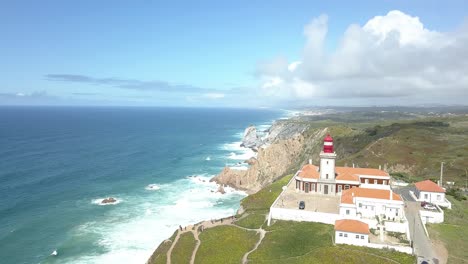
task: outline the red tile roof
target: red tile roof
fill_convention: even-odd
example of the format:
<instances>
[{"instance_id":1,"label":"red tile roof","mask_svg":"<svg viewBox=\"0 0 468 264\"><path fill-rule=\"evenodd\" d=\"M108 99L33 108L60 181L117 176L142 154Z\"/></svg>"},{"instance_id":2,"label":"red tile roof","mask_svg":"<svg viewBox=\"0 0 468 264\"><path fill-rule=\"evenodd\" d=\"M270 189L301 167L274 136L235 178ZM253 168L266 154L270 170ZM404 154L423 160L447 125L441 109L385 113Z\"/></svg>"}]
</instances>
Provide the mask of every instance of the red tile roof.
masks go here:
<instances>
[{"instance_id":1,"label":"red tile roof","mask_svg":"<svg viewBox=\"0 0 468 264\"><path fill-rule=\"evenodd\" d=\"M389 190L375 189L365 188L355 187L350 189L342 191L341 202L342 203L350 204L354 204L353 201L353 197L373 198L375 199L390 200L390 192L392 195L392 200L402 201L401 197L397 194Z\"/></svg>"},{"instance_id":2,"label":"red tile roof","mask_svg":"<svg viewBox=\"0 0 468 264\"><path fill-rule=\"evenodd\" d=\"M320 178L319 177L318 167L311 164L308 164L304 166L298 176L305 178L316 179Z\"/></svg>"},{"instance_id":3,"label":"red tile roof","mask_svg":"<svg viewBox=\"0 0 468 264\"><path fill-rule=\"evenodd\" d=\"M386 172L382 170L371 168L362 168L344 167L336 167L335 169L338 174L345 174L362 175L381 176L388 176L390 175Z\"/></svg>"},{"instance_id":4,"label":"red tile roof","mask_svg":"<svg viewBox=\"0 0 468 264\"><path fill-rule=\"evenodd\" d=\"M365 223L357 220L345 219L341 219L343 220L336 220L335 223L335 230L337 231L341 231L357 233L364 234L369 234L369 228L368 224Z\"/></svg>"},{"instance_id":5,"label":"red tile roof","mask_svg":"<svg viewBox=\"0 0 468 264\"><path fill-rule=\"evenodd\" d=\"M415 183L416 188L420 191L433 192L445 193L445 191L443 188L439 186L435 183L429 180L424 180L426 181L423 181Z\"/></svg>"}]
</instances>

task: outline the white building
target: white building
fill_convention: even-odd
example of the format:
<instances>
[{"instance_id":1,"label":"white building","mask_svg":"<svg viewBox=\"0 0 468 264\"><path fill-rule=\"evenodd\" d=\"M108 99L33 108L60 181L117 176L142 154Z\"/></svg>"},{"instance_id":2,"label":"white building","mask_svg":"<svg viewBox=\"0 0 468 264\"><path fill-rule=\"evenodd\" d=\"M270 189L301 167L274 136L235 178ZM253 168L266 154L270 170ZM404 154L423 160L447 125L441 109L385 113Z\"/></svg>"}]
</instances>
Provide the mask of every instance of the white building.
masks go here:
<instances>
[{"instance_id":1,"label":"white building","mask_svg":"<svg viewBox=\"0 0 468 264\"><path fill-rule=\"evenodd\" d=\"M345 217L356 218L363 218L374 219L377 215L381 219L395 221L404 220L404 203L401 197L391 190L374 189L355 187L351 189L343 191L340 203L340 215Z\"/></svg>"},{"instance_id":2,"label":"white building","mask_svg":"<svg viewBox=\"0 0 468 264\"><path fill-rule=\"evenodd\" d=\"M345 244L361 246L367 246L369 243L369 226L365 223L357 220L344 219L335 221L335 244Z\"/></svg>"},{"instance_id":3,"label":"white building","mask_svg":"<svg viewBox=\"0 0 468 264\"><path fill-rule=\"evenodd\" d=\"M423 201L436 204L443 207L447 207L451 209L451 202L445 198L445 189L441 187L435 183L429 180L419 182L415 183L415 195L418 201Z\"/></svg>"},{"instance_id":4,"label":"white building","mask_svg":"<svg viewBox=\"0 0 468 264\"><path fill-rule=\"evenodd\" d=\"M333 139L329 134L324 140L323 149L320 154L320 166L316 166L311 164L307 164L295 174L295 178L296 190L307 193L317 193L327 195L339 195L343 191L355 187L360 187L376 189L390 190L390 177L388 173L380 169L345 167L335 167L336 154L333 148Z\"/></svg>"}]
</instances>

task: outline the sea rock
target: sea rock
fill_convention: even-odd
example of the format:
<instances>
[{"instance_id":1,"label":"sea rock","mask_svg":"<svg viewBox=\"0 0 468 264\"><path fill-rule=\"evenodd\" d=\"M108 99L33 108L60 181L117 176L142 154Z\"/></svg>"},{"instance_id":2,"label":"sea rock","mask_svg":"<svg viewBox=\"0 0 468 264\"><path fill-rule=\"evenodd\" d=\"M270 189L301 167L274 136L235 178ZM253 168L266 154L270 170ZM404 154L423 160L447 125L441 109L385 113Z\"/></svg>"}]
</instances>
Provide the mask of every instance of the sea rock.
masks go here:
<instances>
[{"instance_id":1,"label":"sea rock","mask_svg":"<svg viewBox=\"0 0 468 264\"><path fill-rule=\"evenodd\" d=\"M218 188L217 192L222 193L220 194L225 194L226 193L223 186L221 184Z\"/></svg>"},{"instance_id":2,"label":"sea rock","mask_svg":"<svg viewBox=\"0 0 468 264\"><path fill-rule=\"evenodd\" d=\"M254 157L253 157L249 158L250 159L244 161L244 163L247 163L248 165L252 165L256 163L257 161L258 160Z\"/></svg>"},{"instance_id":3,"label":"sea rock","mask_svg":"<svg viewBox=\"0 0 468 264\"><path fill-rule=\"evenodd\" d=\"M243 147L250 148L256 150L262 143L261 138L257 135L257 131L255 126L252 125L252 126L247 127L244 132L244 136L242 140L241 146Z\"/></svg>"},{"instance_id":4,"label":"sea rock","mask_svg":"<svg viewBox=\"0 0 468 264\"><path fill-rule=\"evenodd\" d=\"M117 201L116 199L112 197L110 197L103 199L101 202L101 204L108 204L117 202Z\"/></svg>"}]
</instances>

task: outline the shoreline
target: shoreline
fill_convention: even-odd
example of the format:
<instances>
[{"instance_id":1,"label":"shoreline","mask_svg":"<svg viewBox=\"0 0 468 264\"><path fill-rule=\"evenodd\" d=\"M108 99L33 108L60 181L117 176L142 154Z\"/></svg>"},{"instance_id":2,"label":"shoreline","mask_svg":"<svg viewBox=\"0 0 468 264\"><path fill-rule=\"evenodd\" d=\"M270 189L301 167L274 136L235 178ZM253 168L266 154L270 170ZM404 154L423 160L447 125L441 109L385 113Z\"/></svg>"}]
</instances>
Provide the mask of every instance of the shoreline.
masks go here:
<instances>
[{"instance_id":1,"label":"shoreline","mask_svg":"<svg viewBox=\"0 0 468 264\"><path fill-rule=\"evenodd\" d=\"M246 128L244 131L243 136L239 142L239 146L235 147L239 149L243 148L246 152L251 150L253 155L237 162L237 164L249 164L246 166L241 166L242 170L230 165L226 165L216 176L212 177L209 181L214 183L221 188L229 187L236 191L244 192L246 195L243 199L256 193L266 185L262 186L258 185L253 188L249 185L235 184L230 184L226 182L220 181L217 177L227 171L231 171L237 173L248 173L253 170L257 171L262 168L258 168L258 163L259 155L263 154L265 149L269 149L272 144L270 143L266 144L259 149L258 152L252 151L252 148L244 147L241 144L244 139ZM235 214L213 220L209 220L205 219L194 224L190 224L183 227L183 230L177 229L176 228L175 233L179 233L179 231L185 232L185 227L188 230L201 225L214 222L225 221L230 219L234 220L236 216L243 213L243 209L240 200ZM272 127L279 121L283 121L303 115L304 113L297 111L285 111L286 115L277 118L268 124L268 128L260 132L265 133L261 138L267 139L270 135ZM147 264L149 262L160 246L167 242L171 238L167 238L159 243L154 249L152 254L147 260ZM264 127L267 125L263 124L258 127ZM284 176L283 172L278 176ZM233 142L224 144L233 144ZM253 162L248 162L253 160Z\"/></svg>"}]
</instances>

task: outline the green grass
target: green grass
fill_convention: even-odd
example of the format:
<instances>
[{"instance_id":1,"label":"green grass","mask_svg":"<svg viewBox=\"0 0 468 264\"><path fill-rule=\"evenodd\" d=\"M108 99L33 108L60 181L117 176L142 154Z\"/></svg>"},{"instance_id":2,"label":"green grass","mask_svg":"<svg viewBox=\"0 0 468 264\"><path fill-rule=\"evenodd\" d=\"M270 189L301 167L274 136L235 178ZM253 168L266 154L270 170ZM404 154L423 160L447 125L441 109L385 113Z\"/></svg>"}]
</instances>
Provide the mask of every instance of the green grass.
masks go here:
<instances>
[{"instance_id":1,"label":"green grass","mask_svg":"<svg viewBox=\"0 0 468 264\"><path fill-rule=\"evenodd\" d=\"M254 194L248 196L241 201L241 204L244 209L244 211L255 210L269 209L272 204L281 192L282 191L282 187L286 185L292 177L294 175L288 175L276 181Z\"/></svg>"},{"instance_id":2,"label":"green grass","mask_svg":"<svg viewBox=\"0 0 468 264\"><path fill-rule=\"evenodd\" d=\"M268 232L258 249L249 256L249 260L253 263L356 263L394 263L394 261L401 263L414 263L414 257L403 253L368 248L343 245L334 246L332 243L332 237L334 233L333 226L318 223L283 221L276 221L273 225L267 228Z\"/></svg>"},{"instance_id":3,"label":"green grass","mask_svg":"<svg viewBox=\"0 0 468 264\"><path fill-rule=\"evenodd\" d=\"M149 257L148 263L153 264L165 264L167 260L167 256L166 254L172 244L172 242L165 242L163 241L153 253L150 258ZM169 239L169 241L174 241L175 238L177 234L177 229Z\"/></svg>"},{"instance_id":4,"label":"green grass","mask_svg":"<svg viewBox=\"0 0 468 264\"><path fill-rule=\"evenodd\" d=\"M193 232L188 232L181 235L174 248L172 251L171 259L172 263L177 264L182 264L189 263L191 258L191 256L196 244L196 241L192 233Z\"/></svg>"},{"instance_id":5,"label":"green grass","mask_svg":"<svg viewBox=\"0 0 468 264\"><path fill-rule=\"evenodd\" d=\"M259 238L259 235L252 231L248 231L232 226L220 226L208 229L201 233L199 237L201 242L201 244L196 255L195 263L207 264L232 263L240 263L244 254L252 249Z\"/></svg>"},{"instance_id":6,"label":"green grass","mask_svg":"<svg viewBox=\"0 0 468 264\"><path fill-rule=\"evenodd\" d=\"M266 210L255 210L257 211L252 211L244 213L245 216L241 219L235 222L236 225L247 228L252 229L257 229L261 227L265 222L266 220L266 216L268 215L268 211Z\"/></svg>"},{"instance_id":7,"label":"green grass","mask_svg":"<svg viewBox=\"0 0 468 264\"><path fill-rule=\"evenodd\" d=\"M428 225L428 230L431 238L442 241L449 254L448 263L468 263L468 251L466 250L468 247L468 200L460 201L456 200L449 196L446 197L452 202L452 210L448 209L444 211L444 223L438 224L432 224Z\"/></svg>"}]
</instances>

